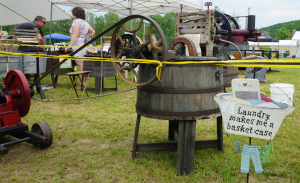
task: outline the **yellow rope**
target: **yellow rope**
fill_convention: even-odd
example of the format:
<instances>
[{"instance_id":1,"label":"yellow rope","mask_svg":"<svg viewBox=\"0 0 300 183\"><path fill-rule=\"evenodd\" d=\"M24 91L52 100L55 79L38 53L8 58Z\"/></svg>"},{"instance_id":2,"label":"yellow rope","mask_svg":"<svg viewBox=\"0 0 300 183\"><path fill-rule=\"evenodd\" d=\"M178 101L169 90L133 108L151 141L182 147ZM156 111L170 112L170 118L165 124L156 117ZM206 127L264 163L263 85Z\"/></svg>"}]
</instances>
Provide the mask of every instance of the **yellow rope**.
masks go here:
<instances>
[{"instance_id":1,"label":"yellow rope","mask_svg":"<svg viewBox=\"0 0 300 183\"><path fill-rule=\"evenodd\" d=\"M34 47L49 48L54 48L58 47L65 48L78 47L82 47L80 46L61 46L45 45L39 45L23 44L17 44L13 43L15 44L0 43L0 45L7 45L11 46L9 45L16 46L23 46ZM100 45L96 46L87 46L84 48L102 48L102 46Z\"/></svg>"},{"instance_id":2,"label":"yellow rope","mask_svg":"<svg viewBox=\"0 0 300 183\"><path fill-rule=\"evenodd\" d=\"M126 62L146 64L157 64L156 71L156 75L159 81L161 77L161 73L163 64L210 64L223 66L246 67L265 67L288 68L300 68L300 59L295 59L291 60L287 59L271 60L242 60L214 61L192 61L170 62L161 62L156 60L136 59L129 58L125 59L104 58L98 57L77 57L65 55L56 55L34 54L19 53L5 52L1 52L0 50L0 56L4 56L23 55L31 57L38 57L54 59L60 59L58 58L67 59L77 60L90 61L97 61L120 62Z\"/></svg>"}]
</instances>

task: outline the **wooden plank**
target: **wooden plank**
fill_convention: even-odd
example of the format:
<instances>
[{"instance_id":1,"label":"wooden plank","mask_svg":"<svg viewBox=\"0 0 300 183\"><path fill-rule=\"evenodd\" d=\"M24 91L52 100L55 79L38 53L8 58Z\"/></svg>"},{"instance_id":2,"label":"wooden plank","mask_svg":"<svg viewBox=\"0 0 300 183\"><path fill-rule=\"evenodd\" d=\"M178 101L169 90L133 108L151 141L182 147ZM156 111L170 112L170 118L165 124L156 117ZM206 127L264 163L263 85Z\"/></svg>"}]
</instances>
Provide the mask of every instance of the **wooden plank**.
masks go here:
<instances>
[{"instance_id":1,"label":"wooden plank","mask_svg":"<svg viewBox=\"0 0 300 183\"><path fill-rule=\"evenodd\" d=\"M195 141L195 134L196 122L195 120L193 121L179 121L179 129L178 142L177 155L177 159L176 172L179 174L183 175L187 175L193 172L194 159Z\"/></svg>"},{"instance_id":2,"label":"wooden plank","mask_svg":"<svg viewBox=\"0 0 300 183\"><path fill-rule=\"evenodd\" d=\"M205 29L180 29L179 31L180 35L185 34L204 34L205 33Z\"/></svg>"},{"instance_id":3,"label":"wooden plank","mask_svg":"<svg viewBox=\"0 0 300 183\"><path fill-rule=\"evenodd\" d=\"M161 142L159 143L151 143L137 144L137 152L156 151L160 151L171 150L176 150L177 148L177 142Z\"/></svg>"},{"instance_id":4,"label":"wooden plank","mask_svg":"<svg viewBox=\"0 0 300 183\"><path fill-rule=\"evenodd\" d=\"M17 32L19 31L15 32L16 35L20 34L29 35L35 36L35 31L34 33L24 32Z\"/></svg>"},{"instance_id":5,"label":"wooden plank","mask_svg":"<svg viewBox=\"0 0 300 183\"><path fill-rule=\"evenodd\" d=\"M24 36L23 38L23 36L19 37L20 36L17 37L19 41L35 41L35 39L33 38L29 38Z\"/></svg>"},{"instance_id":6,"label":"wooden plank","mask_svg":"<svg viewBox=\"0 0 300 183\"><path fill-rule=\"evenodd\" d=\"M191 12L180 12L180 16L184 16L183 17L185 16L198 15L205 15L207 11L208 10L203 10L205 11Z\"/></svg>"},{"instance_id":7,"label":"wooden plank","mask_svg":"<svg viewBox=\"0 0 300 183\"><path fill-rule=\"evenodd\" d=\"M180 17L181 20L202 20L208 18L205 16L189 16L185 17Z\"/></svg>"},{"instance_id":8,"label":"wooden plank","mask_svg":"<svg viewBox=\"0 0 300 183\"><path fill-rule=\"evenodd\" d=\"M137 146L136 152L140 152L157 151L173 150L177 150L178 142L160 142L158 143L149 143L137 144L136 148ZM218 147L218 140L202 140L200 141L195 141L195 149L216 148Z\"/></svg>"},{"instance_id":9,"label":"wooden plank","mask_svg":"<svg viewBox=\"0 0 300 183\"><path fill-rule=\"evenodd\" d=\"M39 32L39 30L33 30L19 29L10 29L13 31L18 31L31 32Z\"/></svg>"},{"instance_id":10,"label":"wooden plank","mask_svg":"<svg viewBox=\"0 0 300 183\"><path fill-rule=\"evenodd\" d=\"M201 26L205 26L208 24L204 22L186 22L188 23L182 22L184 23L181 23L177 26L180 27L188 27Z\"/></svg>"}]
</instances>

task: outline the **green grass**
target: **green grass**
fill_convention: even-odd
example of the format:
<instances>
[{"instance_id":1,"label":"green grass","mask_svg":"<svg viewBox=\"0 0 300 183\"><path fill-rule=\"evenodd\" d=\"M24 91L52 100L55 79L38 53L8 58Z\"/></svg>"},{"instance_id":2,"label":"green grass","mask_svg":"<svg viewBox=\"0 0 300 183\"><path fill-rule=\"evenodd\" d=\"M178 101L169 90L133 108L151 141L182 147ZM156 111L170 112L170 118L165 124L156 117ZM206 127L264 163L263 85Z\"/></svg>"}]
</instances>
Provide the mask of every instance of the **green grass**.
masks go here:
<instances>
[{"instance_id":1,"label":"green grass","mask_svg":"<svg viewBox=\"0 0 300 183\"><path fill-rule=\"evenodd\" d=\"M86 100L79 104L64 104L64 101L47 103L31 99L30 113L21 120L31 127L35 122L46 121L51 127L54 138L53 144L50 148L41 150L28 143L20 143L9 147L9 154L0 156L0 182L246 182L247 175L240 172L241 154L234 154L236 138L248 143L249 138L230 134L230 139L224 132L224 153L219 152L216 148L195 150L194 163L194 172L188 176L177 176L175 172L177 155L175 151L143 152L138 152L134 161L131 156L136 117L135 107L136 97L136 90L123 93ZM300 182L300 165L299 154L300 150L299 139L299 112L298 107L300 103L300 69L283 69L273 68L273 70L278 70L282 72L267 72L267 79L273 83L290 83L295 85L294 101L296 109L285 118L277 134L271 143L275 149L271 154L272 163L263 165L264 172L260 174L255 174L252 162L250 164L250 182ZM168 141L168 122L142 117L138 143L159 142ZM198 120L196 130L196 140L216 139L216 119ZM45 91L46 98L54 100L65 100L69 91L71 84L67 76L59 76L57 88ZM118 78L118 91L130 90L130 86ZM270 83L261 83L261 91L269 95ZM114 87L114 77L105 79L105 86ZM268 141L252 138L252 144L266 144ZM0 138L0 144L13 139L10 135ZM51 84L50 78L46 77L41 84ZM94 87L94 78L89 78L89 86ZM95 96L94 91L89 91L89 96ZM114 91L105 91L106 94ZM73 91L72 98L76 97Z\"/></svg>"}]
</instances>

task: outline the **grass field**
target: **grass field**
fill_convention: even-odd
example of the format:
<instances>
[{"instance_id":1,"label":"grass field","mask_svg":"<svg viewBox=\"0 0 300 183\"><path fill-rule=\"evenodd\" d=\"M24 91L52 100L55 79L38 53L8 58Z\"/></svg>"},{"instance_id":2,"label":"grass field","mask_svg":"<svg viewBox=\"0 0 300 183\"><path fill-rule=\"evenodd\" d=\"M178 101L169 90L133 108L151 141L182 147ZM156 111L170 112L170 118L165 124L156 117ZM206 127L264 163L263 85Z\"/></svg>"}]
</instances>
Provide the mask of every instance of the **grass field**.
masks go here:
<instances>
[{"instance_id":1,"label":"grass field","mask_svg":"<svg viewBox=\"0 0 300 183\"><path fill-rule=\"evenodd\" d=\"M190 176L177 176L175 172L176 166L176 151L145 152L137 153L137 157L133 160L131 156L136 117L135 107L136 97L136 89L128 92L85 100L80 104L69 104L65 105L63 101L57 102L42 102L32 99L30 111L26 117L22 118L23 122L31 127L35 122L45 121L51 126L54 138L52 146L47 149L41 150L28 143L21 143L9 146L9 153L0 157L0 182L246 182L247 175L240 172L241 153L234 154L235 147L237 139L248 143L249 138L235 135L226 136L224 132L224 153L219 152L216 148L195 150L194 171ZM278 70L282 72L267 72L267 79L273 83L289 83L294 85L295 89L294 98L295 110L285 118L277 134L271 143L274 149L271 155L272 162L263 165L264 173L255 174L252 162L250 164L250 182L300 182L300 163L299 154L300 150L299 137L300 126L298 121L299 113L298 107L300 103L300 69L273 68L273 70ZM168 141L168 122L142 117L139 136L139 143L156 142L163 142ZM197 121L196 140L216 139L216 118L214 119ZM71 84L67 76L59 76L57 88L45 91L47 100L65 100L69 91ZM118 78L118 91L130 90L130 86ZM261 83L261 91L270 96L270 83ZM268 141L252 138L252 145L263 145ZM105 79L105 86L114 86L114 77ZM9 136L0 137L0 144L14 139ZM41 84L50 84L50 78L46 77ZM90 78L88 83L90 87L94 86L94 78ZM90 96L95 96L94 91L89 91ZM114 91L105 91L106 94ZM76 94L72 93L73 99Z\"/></svg>"}]
</instances>

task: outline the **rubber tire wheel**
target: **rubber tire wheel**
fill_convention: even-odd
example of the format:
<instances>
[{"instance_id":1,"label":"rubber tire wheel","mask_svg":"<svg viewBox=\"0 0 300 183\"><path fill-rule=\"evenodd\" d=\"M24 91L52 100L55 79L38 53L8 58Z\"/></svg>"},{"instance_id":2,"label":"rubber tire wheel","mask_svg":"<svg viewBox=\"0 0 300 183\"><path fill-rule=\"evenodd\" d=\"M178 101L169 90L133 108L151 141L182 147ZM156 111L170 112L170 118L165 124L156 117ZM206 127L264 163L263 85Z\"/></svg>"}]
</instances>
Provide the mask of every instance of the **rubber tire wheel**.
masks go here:
<instances>
[{"instance_id":1,"label":"rubber tire wheel","mask_svg":"<svg viewBox=\"0 0 300 183\"><path fill-rule=\"evenodd\" d=\"M52 145L53 139L52 131L49 125L45 122L38 122L40 123L36 123L32 125L31 131L35 133L39 133L38 134L43 136L47 138L48 138L48 142L46 143L36 143L35 146L40 148L43 149L50 147Z\"/></svg>"}]
</instances>

